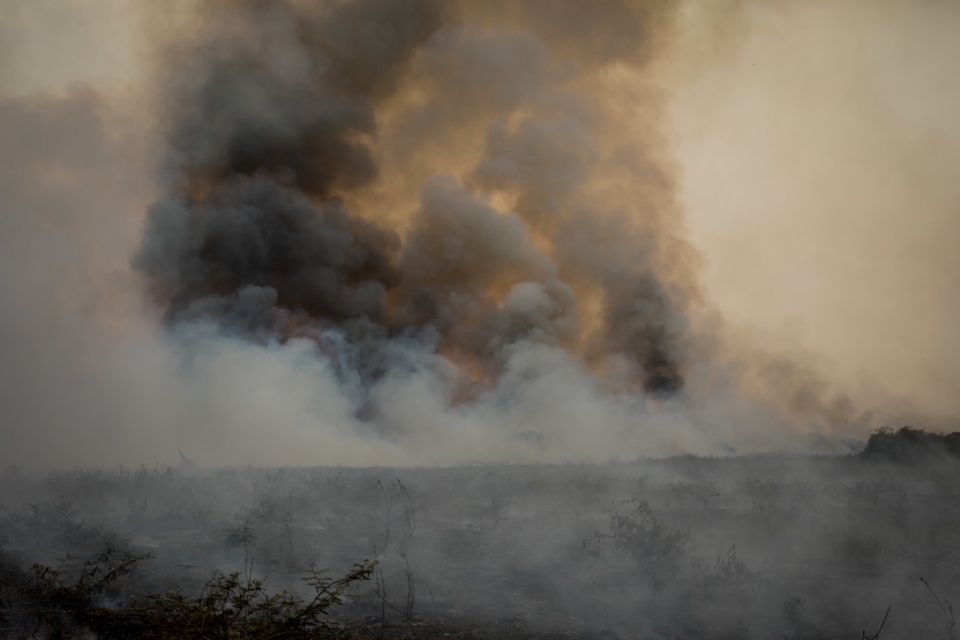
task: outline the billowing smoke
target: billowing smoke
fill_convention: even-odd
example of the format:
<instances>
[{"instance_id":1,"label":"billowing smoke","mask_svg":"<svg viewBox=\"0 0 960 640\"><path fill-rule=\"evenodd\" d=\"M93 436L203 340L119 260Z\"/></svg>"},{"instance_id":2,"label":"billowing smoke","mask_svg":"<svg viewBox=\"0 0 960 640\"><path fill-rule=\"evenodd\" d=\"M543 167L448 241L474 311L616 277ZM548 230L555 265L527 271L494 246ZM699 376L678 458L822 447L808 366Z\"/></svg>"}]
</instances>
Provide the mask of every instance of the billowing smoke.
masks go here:
<instances>
[{"instance_id":1,"label":"billowing smoke","mask_svg":"<svg viewBox=\"0 0 960 640\"><path fill-rule=\"evenodd\" d=\"M623 137L637 128L636 114L619 113L608 104L617 76L640 72L669 28L673 6L662 2L465 3L462 7L434 0L358 0L313 4L252 1L211 4L203 12L199 34L169 53L167 195L150 207L142 245L134 260L172 324L211 321L228 334L266 343L306 337L340 366L340 375L368 388L398 368L416 366L395 347L401 343L441 359L451 403L466 402L496 385L518 351L538 345L563 349L601 377L614 368L627 386L660 397L678 393L684 386L688 248L673 236L673 188L669 169L657 161L656 141ZM361 414L373 415L378 408L365 400ZM403 191L419 190L418 202L403 198Z\"/></svg>"},{"instance_id":2,"label":"billowing smoke","mask_svg":"<svg viewBox=\"0 0 960 640\"><path fill-rule=\"evenodd\" d=\"M956 8L912 3L807 3L544 0L161 0L155 3L18 0L0 19L0 419L0 463L52 467L178 460L177 449L205 464L452 464L467 461L555 461L788 450L843 452L881 425L957 430L957 353L957 181L950 171L960 154L956 109Z\"/></svg>"}]
</instances>

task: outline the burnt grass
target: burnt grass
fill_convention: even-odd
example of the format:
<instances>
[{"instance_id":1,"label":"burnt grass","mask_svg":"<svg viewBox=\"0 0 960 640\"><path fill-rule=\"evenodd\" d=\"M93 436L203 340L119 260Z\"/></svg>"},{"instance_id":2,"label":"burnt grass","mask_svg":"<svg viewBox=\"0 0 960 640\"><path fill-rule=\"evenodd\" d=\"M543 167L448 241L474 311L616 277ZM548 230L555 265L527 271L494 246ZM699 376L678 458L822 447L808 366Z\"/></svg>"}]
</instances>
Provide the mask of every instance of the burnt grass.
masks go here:
<instances>
[{"instance_id":1,"label":"burnt grass","mask_svg":"<svg viewBox=\"0 0 960 640\"><path fill-rule=\"evenodd\" d=\"M447 468L171 468L158 465L35 475L8 468L0 478L0 638L238 638L242 639L371 638L957 638L953 604L960 591L960 461L956 435L930 434L910 427L874 432L862 454L843 456L766 455L720 458L683 457L598 464L534 465L477 465Z\"/></svg>"}]
</instances>

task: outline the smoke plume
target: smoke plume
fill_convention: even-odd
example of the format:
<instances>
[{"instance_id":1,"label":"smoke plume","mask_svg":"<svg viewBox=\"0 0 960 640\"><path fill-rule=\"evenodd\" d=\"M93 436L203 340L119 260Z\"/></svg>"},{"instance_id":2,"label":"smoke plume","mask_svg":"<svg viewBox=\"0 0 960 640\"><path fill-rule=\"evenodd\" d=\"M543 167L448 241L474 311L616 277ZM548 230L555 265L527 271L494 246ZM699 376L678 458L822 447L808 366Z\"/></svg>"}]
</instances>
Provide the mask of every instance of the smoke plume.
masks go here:
<instances>
[{"instance_id":1,"label":"smoke plume","mask_svg":"<svg viewBox=\"0 0 960 640\"><path fill-rule=\"evenodd\" d=\"M0 399L0 463L57 467L177 458L177 449L205 464L432 464L471 461L557 461L784 450L842 452L880 425L955 430L957 355L957 183L951 171L960 155L956 119L956 8L932 3L805 3L528 0L239 0L74 3L61 0L17 0L0 16Z\"/></svg>"},{"instance_id":2,"label":"smoke plume","mask_svg":"<svg viewBox=\"0 0 960 640\"><path fill-rule=\"evenodd\" d=\"M142 246L134 260L173 324L211 319L225 333L263 342L307 337L336 359L350 359L349 370L368 388L402 363L390 355L393 341L415 342L450 364L451 399L464 402L496 384L517 351L535 345L562 348L600 374L617 361L637 388L662 397L683 390L687 291L662 272L681 263L690 251L670 235L671 177L643 140L616 141L617 132L632 127L604 104L606 75L641 71L671 21L671 3L613 3L597 10L585 2L451 5L430 0L359 0L308 7L292 2L213 3L205 10L200 35L170 52L167 195L149 209ZM422 144L435 144L449 127L483 132L483 147L449 171L423 177L415 209L383 220L349 195L377 187L385 150L401 163ZM403 104L412 92L420 95L415 105ZM379 196L389 207L389 190Z\"/></svg>"}]
</instances>

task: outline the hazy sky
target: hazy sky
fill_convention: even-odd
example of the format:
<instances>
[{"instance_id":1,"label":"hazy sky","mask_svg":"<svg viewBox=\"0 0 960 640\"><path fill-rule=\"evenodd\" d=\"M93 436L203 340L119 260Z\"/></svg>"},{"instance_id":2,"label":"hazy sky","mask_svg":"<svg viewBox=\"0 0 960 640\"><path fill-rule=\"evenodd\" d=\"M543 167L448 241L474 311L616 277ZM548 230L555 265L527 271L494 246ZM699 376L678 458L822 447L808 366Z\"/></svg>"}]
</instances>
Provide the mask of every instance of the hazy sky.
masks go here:
<instances>
[{"instance_id":1,"label":"hazy sky","mask_svg":"<svg viewBox=\"0 0 960 640\"><path fill-rule=\"evenodd\" d=\"M683 167L683 189L691 235L708 260L703 275L707 289L732 322L802 344L825 356L845 379L872 378L930 408L956 415L960 410L960 341L957 330L960 324L960 182L956 179L960 158L960 66L951 63L960 56L960 6L951 2L796 2L748 6L737 44L703 66L673 96L675 154Z\"/></svg>"},{"instance_id":2,"label":"hazy sky","mask_svg":"<svg viewBox=\"0 0 960 640\"><path fill-rule=\"evenodd\" d=\"M706 296L726 322L720 330L726 362L752 362L756 351L787 354L810 372L823 396L849 398L859 411L949 419L960 417L960 253L960 119L960 6L956 2L691 2L681 13L679 33L649 72L663 116L659 126L677 173L689 239L702 256L699 274ZM157 33L157 15L170 25L178 2L166 3L168 12L135 0L0 0L0 121L0 159L7 180L0 179L0 268L0 331L6 344L1 372L6 408L0 410L0 462L44 465L134 463L152 455L168 460L175 443L186 442L212 462L306 462L314 458L290 452L307 444L330 451L350 440L349 462L431 461L429 429L415 441L428 453L415 454L397 442L374 443L334 428L284 439L259 432L298 402L311 406L316 385L334 384L289 349L257 355L250 346L221 346L206 364L190 372L167 348L157 317L141 295L141 283L127 265L140 240L143 212L157 196L159 145L154 137L153 44L172 32ZM217 425L220 410L199 395L233 396L239 403L223 421L247 439L228 455L213 454L225 432L212 428L200 435L190 426L205 421ZM570 432L563 451L601 457L617 450L615 435L600 445ZM714 450L698 444L695 430L671 437L656 453ZM778 392L761 368L740 381L762 399ZM349 421L350 407L331 400L322 409ZM478 456L509 458L501 444ZM194 382L206 371L213 383L199 392ZM294 395L274 394L262 375ZM764 429L760 411L751 432Z\"/></svg>"}]
</instances>

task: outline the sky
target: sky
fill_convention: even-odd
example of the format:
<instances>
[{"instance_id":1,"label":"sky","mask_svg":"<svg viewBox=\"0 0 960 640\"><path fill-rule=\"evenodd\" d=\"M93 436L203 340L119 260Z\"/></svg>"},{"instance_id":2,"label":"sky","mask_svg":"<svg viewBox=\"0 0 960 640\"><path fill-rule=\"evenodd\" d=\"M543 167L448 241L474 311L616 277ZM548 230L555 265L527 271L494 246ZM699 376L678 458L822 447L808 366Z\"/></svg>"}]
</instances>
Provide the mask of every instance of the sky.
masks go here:
<instances>
[{"instance_id":1,"label":"sky","mask_svg":"<svg viewBox=\"0 0 960 640\"><path fill-rule=\"evenodd\" d=\"M334 338L251 339L206 310L200 321L154 294L164 257L135 260L163 226L146 213L177 196L170 173L203 174L207 167L168 140L171 127L186 131L198 93L185 70L208 53L194 47L210 38L234 47L235 34L186 1L149 5L129 0L4 0L0 18L0 270L0 399L0 463L42 468L176 461L178 448L206 464L444 464L477 460L572 460L691 453L710 454L810 447L807 434L860 439L881 425L952 429L960 416L960 338L960 258L955 246L960 233L960 67L960 8L949 2L756 2L680 3L668 23L651 13L649 47L642 60L585 45L532 1L501 31L492 31L507 13L493 1L462 16L476 31L440 28L415 55L398 88L374 88L379 173L368 186L336 193L350 210L396 231L408 246L430 247L444 221L434 209L480 199L526 248L518 251L536 286L499 292L504 274L480 283L496 310L570 298L554 281L573 288L580 334L551 323L548 341L481 355L467 338L437 323L442 354L473 378L462 400L441 371L449 363L424 347L387 340L402 362L381 383L350 383L316 345ZM593 283L587 272L588 251L563 247L536 218L537 175L523 175L531 187L503 188L503 162L524 162L523 118L538 111L560 111L566 127L544 133L552 142L575 140L582 124L596 142L571 164L597 162L578 196L612 206L638 196L658 211L655 223L640 213L612 254L629 256L632 241L656 280L682 302L663 311L684 380L683 390L666 398L648 352L620 373L616 338L594 339ZM606 152L626 138L645 150L654 168L622 172ZM485 104L435 87L462 76L457 92L483 85ZM500 143L489 128L506 103L513 110ZM413 275L427 270L409 249L399 264ZM639 376L647 391L610 392ZM620 197L603 181L633 181ZM498 381L484 391L471 390L486 376ZM266 48L258 51L273 62L286 54ZM551 185L553 198L569 197L562 186ZM456 184L429 176L454 173ZM209 295L183 305L208 304Z\"/></svg>"}]
</instances>

